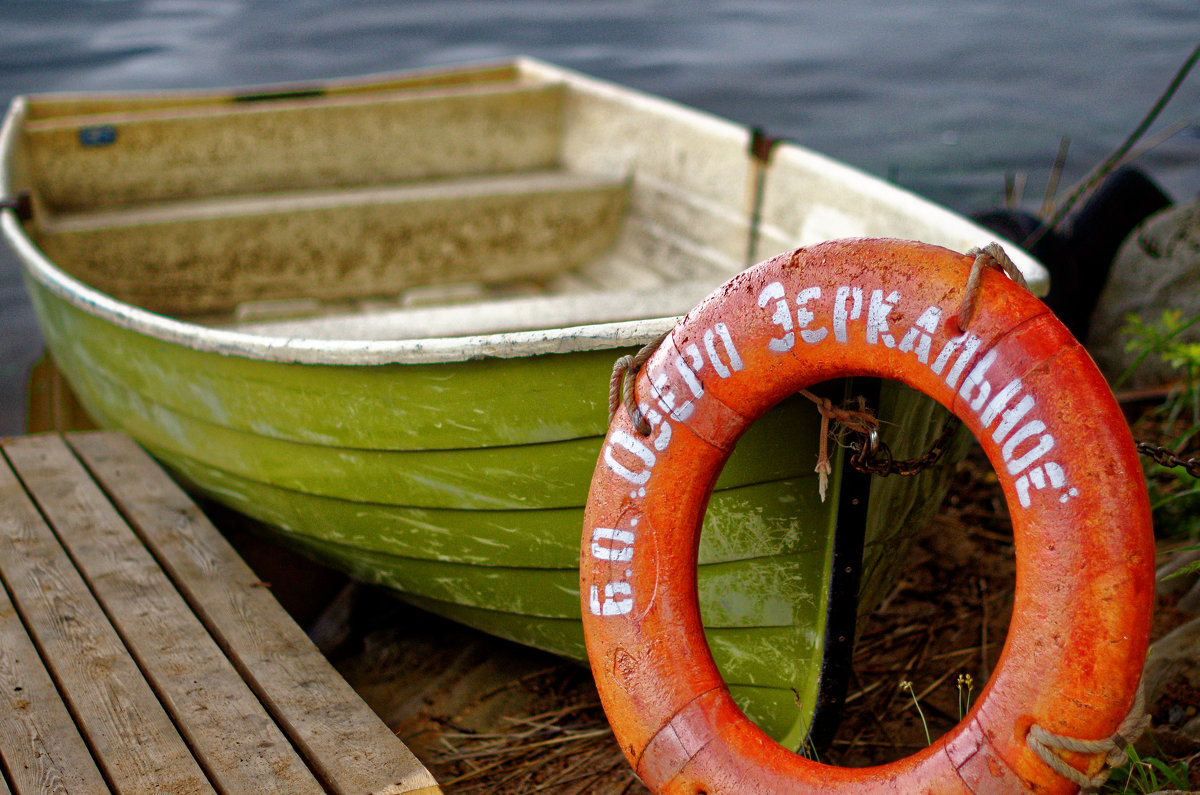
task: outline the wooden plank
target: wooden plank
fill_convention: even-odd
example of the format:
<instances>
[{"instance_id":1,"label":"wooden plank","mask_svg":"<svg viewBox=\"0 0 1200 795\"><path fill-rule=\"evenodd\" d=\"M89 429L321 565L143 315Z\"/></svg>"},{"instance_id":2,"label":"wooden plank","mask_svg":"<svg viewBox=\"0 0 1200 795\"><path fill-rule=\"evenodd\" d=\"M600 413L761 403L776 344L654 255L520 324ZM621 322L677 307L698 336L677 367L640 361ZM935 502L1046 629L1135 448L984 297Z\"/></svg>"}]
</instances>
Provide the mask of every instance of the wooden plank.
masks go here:
<instances>
[{"instance_id":1,"label":"wooden plank","mask_svg":"<svg viewBox=\"0 0 1200 795\"><path fill-rule=\"evenodd\" d=\"M432 775L368 707L320 653L199 510L175 484L132 440L122 434L102 432L70 435L68 441L108 493L247 680L331 791L342 793L440 793Z\"/></svg>"},{"instance_id":2,"label":"wooden plank","mask_svg":"<svg viewBox=\"0 0 1200 795\"><path fill-rule=\"evenodd\" d=\"M87 587L11 471L6 467L0 470L0 489L6 509L0 515L0 571L7 589L76 722L114 790L128 792L213 793L206 778ZM27 440L11 440L3 444L5 455L14 450L33 453L40 446L61 444L57 437L34 437ZM63 484L68 489L82 486L77 475Z\"/></svg>"},{"instance_id":3,"label":"wooden plank","mask_svg":"<svg viewBox=\"0 0 1200 795\"><path fill-rule=\"evenodd\" d=\"M512 84L414 94L403 92L124 113L28 122L25 129L30 174L38 175L34 191L52 212L107 208L179 199L444 178L473 173L500 173L551 167L557 162L565 92L563 85Z\"/></svg>"},{"instance_id":4,"label":"wooden plank","mask_svg":"<svg viewBox=\"0 0 1200 795\"><path fill-rule=\"evenodd\" d=\"M147 550L94 483L66 445L57 437L29 437L7 443L4 449L132 655L204 770L220 790L231 792L320 793L322 788Z\"/></svg>"},{"instance_id":5,"label":"wooden plank","mask_svg":"<svg viewBox=\"0 0 1200 795\"><path fill-rule=\"evenodd\" d=\"M609 177L574 173L556 169L511 174L472 176L463 178L338 188L321 188L281 193L173 201L149 205L59 215L41 220L41 236L86 232L101 232L125 228L159 226L190 222L212 222L213 226L243 218L386 205L399 217L410 207L440 202L453 203L488 197L544 196L549 204L561 204L575 200L577 196L595 192L625 196L629 183L625 176Z\"/></svg>"},{"instance_id":6,"label":"wooden plank","mask_svg":"<svg viewBox=\"0 0 1200 795\"><path fill-rule=\"evenodd\" d=\"M4 695L0 708L0 757L17 794L67 792L98 793L108 791L108 787L56 689L5 590L0 587L0 690ZM0 457L0 509L7 511L14 500L25 500L25 494L13 491L16 480L6 462ZM0 792L6 792L3 780L0 776Z\"/></svg>"},{"instance_id":7,"label":"wooden plank","mask_svg":"<svg viewBox=\"0 0 1200 795\"><path fill-rule=\"evenodd\" d=\"M326 301L396 295L411 287L464 282L499 283L550 278L585 263L611 246L625 211L626 181L539 170L520 174L408 184L398 184L164 203L145 207L43 219L33 237L46 256L75 277L116 298L156 312L180 314L231 311L240 301L312 298Z\"/></svg>"}]
</instances>

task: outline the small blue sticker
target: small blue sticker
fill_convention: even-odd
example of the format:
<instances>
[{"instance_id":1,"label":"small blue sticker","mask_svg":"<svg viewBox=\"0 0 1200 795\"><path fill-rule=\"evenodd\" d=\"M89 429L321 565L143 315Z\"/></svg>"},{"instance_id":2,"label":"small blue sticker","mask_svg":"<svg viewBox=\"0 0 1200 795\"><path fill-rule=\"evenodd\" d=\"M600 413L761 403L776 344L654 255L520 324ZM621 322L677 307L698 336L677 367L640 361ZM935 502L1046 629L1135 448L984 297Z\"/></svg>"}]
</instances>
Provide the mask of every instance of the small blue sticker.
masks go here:
<instances>
[{"instance_id":1,"label":"small blue sticker","mask_svg":"<svg viewBox=\"0 0 1200 795\"><path fill-rule=\"evenodd\" d=\"M117 128L112 125L100 125L80 128L78 133L80 144L86 147L105 146L115 143L117 136Z\"/></svg>"}]
</instances>

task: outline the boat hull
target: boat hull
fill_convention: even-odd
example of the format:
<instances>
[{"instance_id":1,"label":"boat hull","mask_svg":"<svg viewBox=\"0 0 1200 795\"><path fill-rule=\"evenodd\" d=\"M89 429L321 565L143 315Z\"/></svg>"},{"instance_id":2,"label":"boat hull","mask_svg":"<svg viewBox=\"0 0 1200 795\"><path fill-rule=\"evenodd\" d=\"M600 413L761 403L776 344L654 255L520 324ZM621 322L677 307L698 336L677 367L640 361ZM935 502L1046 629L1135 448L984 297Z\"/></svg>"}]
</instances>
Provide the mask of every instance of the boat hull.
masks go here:
<instances>
[{"instance_id":1,"label":"boat hull","mask_svg":"<svg viewBox=\"0 0 1200 795\"><path fill-rule=\"evenodd\" d=\"M583 660L585 652L579 619L578 540L590 478L606 427L607 375L615 352L592 352L428 366L327 367L270 363L190 350L105 323L33 282L29 286L53 358L96 421L129 432L194 490L262 523L280 543L365 581L388 586L427 609L517 642ZM820 502L811 460L821 420L810 403L797 399L769 414L742 439L716 488L707 517L698 586L714 652L751 716L778 736L803 735L793 691L803 687L814 701L821 658L835 514ZM459 447L411 449L414 410L429 424L454 423ZM463 395L486 395L487 422L475 421L475 446L465 447ZM578 435L575 439L546 441L546 425ZM530 405L555 406L554 417L529 417ZM503 383L522 385L522 395L494 394ZM449 393L450 409L433 401L444 388Z\"/></svg>"}]
</instances>

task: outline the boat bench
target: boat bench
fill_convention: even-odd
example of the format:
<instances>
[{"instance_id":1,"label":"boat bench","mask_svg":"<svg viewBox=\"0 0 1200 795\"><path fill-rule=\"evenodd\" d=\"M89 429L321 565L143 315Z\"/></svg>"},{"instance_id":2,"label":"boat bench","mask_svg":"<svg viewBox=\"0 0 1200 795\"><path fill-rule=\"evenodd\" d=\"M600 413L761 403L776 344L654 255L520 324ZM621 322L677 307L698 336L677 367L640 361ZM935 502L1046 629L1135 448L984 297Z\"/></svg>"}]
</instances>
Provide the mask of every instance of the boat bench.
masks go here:
<instances>
[{"instance_id":1,"label":"boat bench","mask_svg":"<svg viewBox=\"0 0 1200 795\"><path fill-rule=\"evenodd\" d=\"M561 131L566 91L562 84L523 81L514 73L482 73L466 84L439 88L383 84L362 92L299 92L253 101L230 97L222 104L163 108L91 108L92 113L29 118L23 143L34 172L32 233L46 255L86 283L120 299L163 314L223 315L244 304L266 304L303 295L325 302L388 298L427 284L535 284L576 269L610 249L624 215L629 185L625 174L592 175L567 172L560 163Z\"/></svg>"},{"instance_id":2,"label":"boat bench","mask_svg":"<svg viewBox=\"0 0 1200 795\"><path fill-rule=\"evenodd\" d=\"M126 435L112 431L0 439L0 581L0 792L292 793L440 793L430 773L338 674L221 535L162 469Z\"/></svg>"}]
</instances>

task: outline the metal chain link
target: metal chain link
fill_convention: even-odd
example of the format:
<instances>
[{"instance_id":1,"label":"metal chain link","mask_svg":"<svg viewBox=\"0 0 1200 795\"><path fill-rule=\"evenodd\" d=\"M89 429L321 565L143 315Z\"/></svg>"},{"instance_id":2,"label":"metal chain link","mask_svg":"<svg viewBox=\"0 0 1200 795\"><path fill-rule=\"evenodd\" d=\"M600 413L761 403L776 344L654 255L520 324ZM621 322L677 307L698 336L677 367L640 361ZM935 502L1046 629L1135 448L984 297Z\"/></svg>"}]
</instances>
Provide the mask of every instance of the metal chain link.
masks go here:
<instances>
[{"instance_id":1,"label":"metal chain link","mask_svg":"<svg viewBox=\"0 0 1200 795\"><path fill-rule=\"evenodd\" d=\"M941 459L960 424L959 420L952 416L947 421L942 432L925 453L919 457L911 459L895 459L890 449L874 431L869 434L855 433L858 438L848 443L852 453L849 461L859 472L886 477L893 474L905 476L916 475L937 464Z\"/></svg>"},{"instance_id":2,"label":"metal chain link","mask_svg":"<svg viewBox=\"0 0 1200 795\"><path fill-rule=\"evenodd\" d=\"M858 471L883 477L893 474L908 476L919 474L939 462L959 425L957 418L950 417L940 435L923 455L918 458L895 460L890 449L874 432L870 434L856 433L857 438L847 445L852 450L851 463ZM1200 478L1200 457L1183 458L1167 447L1137 440L1136 447L1139 453L1151 458L1158 464L1167 468L1183 468L1191 477Z\"/></svg>"},{"instance_id":3,"label":"metal chain link","mask_svg":"<svg viewBox=\"0 0 1200 795\"><path fill-rule=\"evenodd\" d=\"M951 416L947 420L942 432L925 453L917 458L897 460L886 443L881 440L875 430L866 433L843 426L857 438L846 444L852 452L850 462L859 472L884 477L894 474L912 476L931 468L939 462L960 424L956 417ZM621 357L615 364L610 385L609 408L610 420L620 404L624 403L636 427L642 435L649 435L649 425L636 407L632 394L632 381L640 368L666 336L665 334L641 349L636 356ZM1136 448L1139 453L1151 458L1165 468L1183 468L1191 477L1200 478L1200 457L1183 458L1167 447L1137 440Z\"/></svg>"},{"instance_id":4,"label":"metal chain link","mask_svg":"<svg viewBox=\"0 0 1200 795\"><path fill-rule=\"evenodd\" d=\"M1161 445L1155 445L1141 441L1137 441L1136 446L1139 453L1152 458L1155 462L1164 467L1171 468L1183 468L1191 477L1200 478L1200 457L1183 458L1174 453L1171 449Z\"/></svg>"},{"instance_id":5,"label":"metal chain link","mask_svg":"<svg viewBox=\"0 0 1200 795\"><path fill-rule=\"evenodd\" d=\"M874 431L867 433L852 431L856 438L847 444L852 453L850 462L859 472L885 477L892 474L907 476L916 475L937 464L940 460L960 423L955 417L950 417L942 432L925 453L917 458L896 460L890 449ZM1191 477L1200 478L1200 457L1182 457L1166 446L1137 441L1136 448L1139 453L1152 459L1161 466L1168 468L1183 468Z\"/></svg>"}]
</instances>

